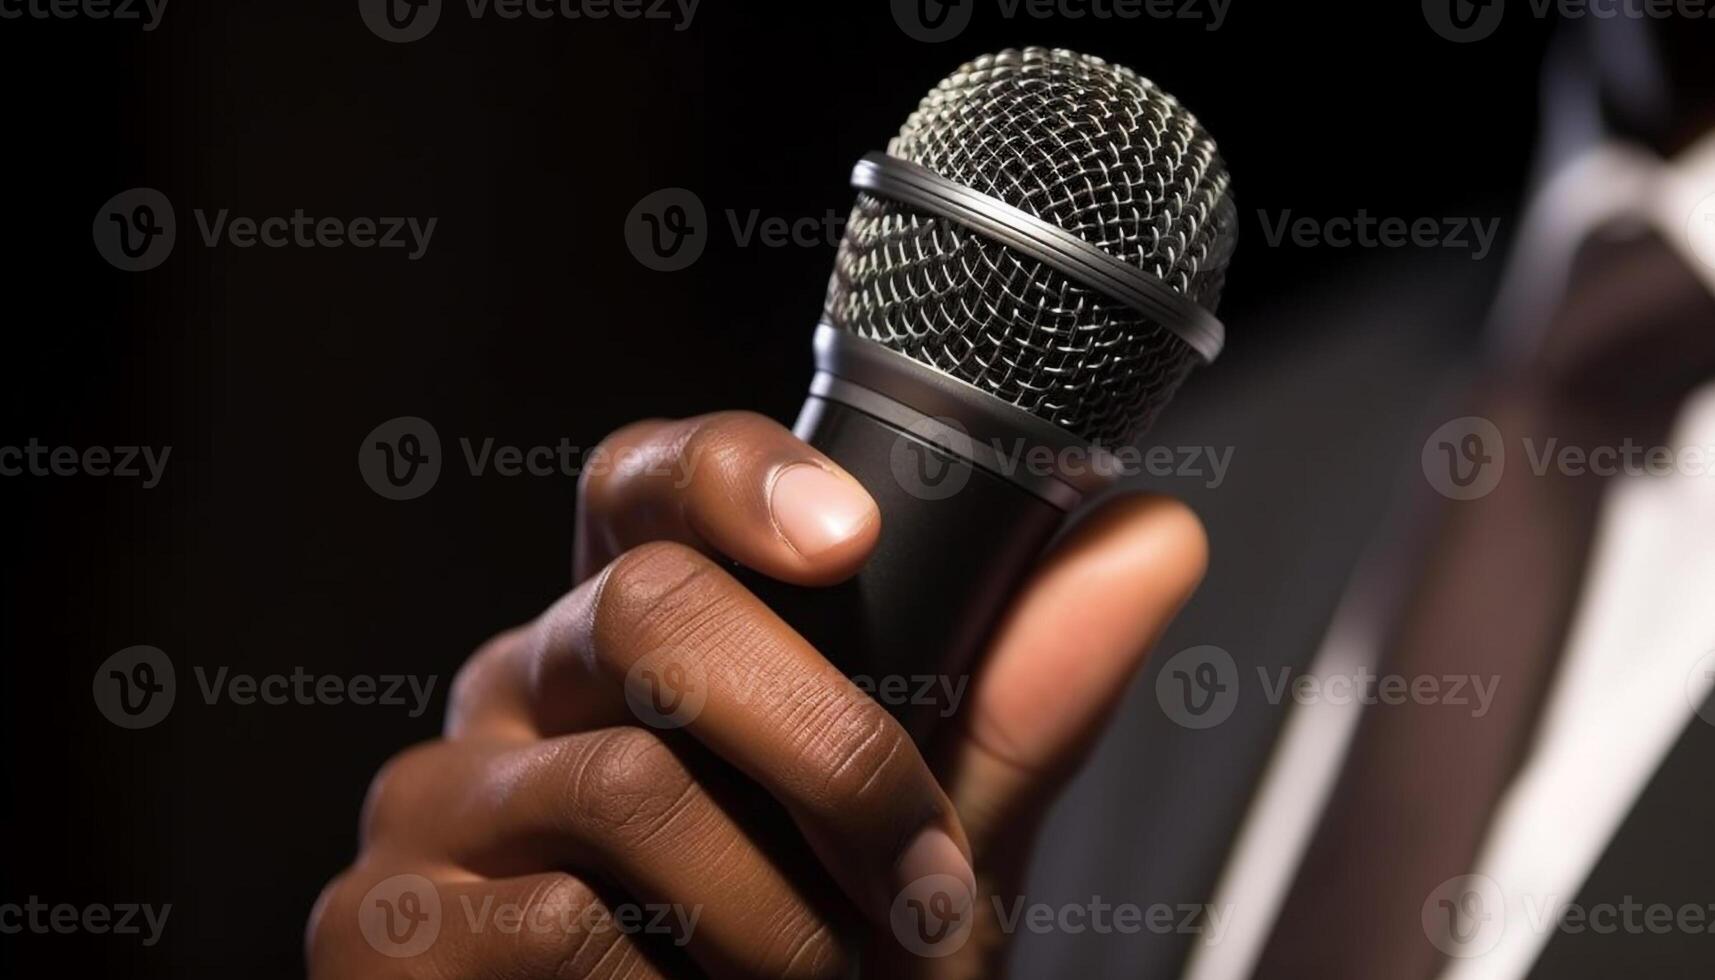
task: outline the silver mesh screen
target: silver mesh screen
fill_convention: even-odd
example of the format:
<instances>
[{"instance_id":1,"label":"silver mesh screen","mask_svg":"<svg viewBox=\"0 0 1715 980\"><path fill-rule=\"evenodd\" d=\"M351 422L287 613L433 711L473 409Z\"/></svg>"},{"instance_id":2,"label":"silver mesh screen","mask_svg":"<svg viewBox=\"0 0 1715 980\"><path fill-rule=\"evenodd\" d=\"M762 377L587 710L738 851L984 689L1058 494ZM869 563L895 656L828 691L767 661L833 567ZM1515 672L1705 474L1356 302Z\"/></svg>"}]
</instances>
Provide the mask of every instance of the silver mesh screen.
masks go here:
<instances>
[{"instance_id":1,"label":"silver mesh screen","mask_svg":"<svg viewBox=\"0 0 1715 980\"><path fill-rule=\"evenodd\" d=\"M1172 97L1126 68L1066 51L1031 48L981 58L963 66L928 94L887 151L1055 224L1122 260L1145 269L1211 312L1218 302L1237 229L1227 172L1212 140ZM1022 254L939 217L868 194L860 194L841 243L825 307L829 322L955 376L1093 442L1121 444L1149 425L1199 359L1187 344L1143 315Z\"/></svg>"}]
</instances>

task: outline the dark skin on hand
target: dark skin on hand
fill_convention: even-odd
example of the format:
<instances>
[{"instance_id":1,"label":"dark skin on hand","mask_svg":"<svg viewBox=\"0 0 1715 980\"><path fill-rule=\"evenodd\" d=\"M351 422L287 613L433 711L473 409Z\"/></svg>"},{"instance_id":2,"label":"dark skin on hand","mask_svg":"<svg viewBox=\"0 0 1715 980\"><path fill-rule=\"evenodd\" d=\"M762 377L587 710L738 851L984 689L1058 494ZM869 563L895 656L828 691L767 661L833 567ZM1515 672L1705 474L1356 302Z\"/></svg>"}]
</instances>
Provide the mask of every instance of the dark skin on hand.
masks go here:
<instances>
[{"instance_id":1,"label":"dark skin on hand","mask_svg":"<svg viewBox=\"0 0 1715 980\"><path fill-rule=\"evenodd\" d=\"M785 583L827 587L861 568L882 530L873 501L848 474L771 419L725 413L682 421L645 421L615 432L603 446L612 465L590 470L579 487L575 588L533 622L497 636L470 657L454 685L443 737L395 756L375 778L363 812L360 855L319 898L306 935L310 975L321 979L393 977L476 978L811 977L882 976L950 978L999 975L1006 950L992 899L1016 899L1041 817L1090 749L1156 639L1197 585L1207 562L1200 522L1179 502L1146 494L1115 497L1096 508L1047 555L1005 617L955 713L919 748L883 707L844 677L724 569L730 559ZM443 911L436 940L414 956L387 956L359 925L367 897L400 874L432 881ZM974 926L953 955L924 958L903 947L889 923L896 898L924 878L962 883ZM696 676L707 698L668 727L634 709L643 676ZM606 915L628 904L697 914L690 929L616 928ZM500 908L550 928L472 928L469 911Z\"/></svg>"}]
</instances>

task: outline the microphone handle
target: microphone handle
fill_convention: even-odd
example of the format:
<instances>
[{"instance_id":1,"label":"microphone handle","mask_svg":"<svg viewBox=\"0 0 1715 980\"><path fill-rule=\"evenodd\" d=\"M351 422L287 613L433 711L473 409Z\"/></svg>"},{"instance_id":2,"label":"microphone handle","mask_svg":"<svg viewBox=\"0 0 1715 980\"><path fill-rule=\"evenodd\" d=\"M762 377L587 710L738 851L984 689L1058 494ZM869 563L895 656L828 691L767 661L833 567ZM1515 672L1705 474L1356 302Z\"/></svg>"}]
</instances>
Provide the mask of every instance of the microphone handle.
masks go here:
<instances>
[{"instance_id":1,"label":"microphone handle","mask_svg":"<svg viewBox=\"0 0 1715 980\"><path fill-rule=\"evenodd\" d=\"M849 471L875 499L881 514L881 532L874 553L855 577L833 588L799 588L739 568L739 578L832 662L888 708L920 742L970 694L973 663L1017 590L1067 516L1063 508L898 426L837 401L812 394L803 407L795 433Z\"/></svg>"}]
</instances>

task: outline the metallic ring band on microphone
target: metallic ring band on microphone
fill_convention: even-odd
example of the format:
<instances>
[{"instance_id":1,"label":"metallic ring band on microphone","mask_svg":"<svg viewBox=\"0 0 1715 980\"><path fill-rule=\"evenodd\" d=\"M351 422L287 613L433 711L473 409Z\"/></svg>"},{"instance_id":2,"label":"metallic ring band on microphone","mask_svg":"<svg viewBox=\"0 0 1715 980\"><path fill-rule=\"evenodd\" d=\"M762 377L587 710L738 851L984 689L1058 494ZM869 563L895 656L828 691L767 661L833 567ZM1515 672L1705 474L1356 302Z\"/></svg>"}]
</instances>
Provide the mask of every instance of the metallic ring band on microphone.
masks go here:
<instances>
[{"instance_id":1,"label":"metallic ring band on microphone","mask_svg":"<svg viewBox=\"0 0 1715 980\"><path fill-rule=\"evenodd\" d=\"M1063 510L1074 510L1082 500L1111 488L1124 471L1123 463L1106 447L1090 443L1015 406L995 398L957 378L824 322L817 327L814 338L816 372L811 395L834 400L892 425L980 467ZM1017 464L1027 450L1048 449L1056 460L1080 459L1079 466L1054 466L1043 472L1032 472ZM1008 445L1010 452L995 448Z\"/></svg>"},{"instance_id":2,"label":"metallic ring band on microphone","mask_svg":"<svg viewBox=\"0 0 1715 980\"><path fill-rule=\"evenodd\" d=\"M1150 273L1123 261L1072 234L1018 208L947 179L915 163L877 152L866 155L853 169L852 186L956 222L1031 256L1078 282L1132 308L1170 330L1208 362L1214 361L1224 345L1225 329L1218 319Z\"/></svg>"}]
</instances>

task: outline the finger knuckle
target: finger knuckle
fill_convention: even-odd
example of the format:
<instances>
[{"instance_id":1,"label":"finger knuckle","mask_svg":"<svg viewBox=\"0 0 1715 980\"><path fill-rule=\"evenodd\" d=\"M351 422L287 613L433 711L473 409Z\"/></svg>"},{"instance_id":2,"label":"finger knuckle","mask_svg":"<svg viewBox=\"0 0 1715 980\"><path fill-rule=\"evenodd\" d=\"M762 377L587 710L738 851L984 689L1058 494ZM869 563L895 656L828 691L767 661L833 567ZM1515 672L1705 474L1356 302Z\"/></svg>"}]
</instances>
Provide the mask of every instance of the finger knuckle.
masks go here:
<instances>
[{"instance_id":1,"label":"finger knuckle","mask_svg":"<svg viewBox=\"0 0 1715 980\"><path fill-rule=\"evenodd\" d=\"M565 750L564 806L570 820L587 828L595 839L623 846L636 846L664 832L683 809L686 800L696 792L694 780L672 751L654 735L639 728L616 728L594 733L569 742Z\"/></svg>"},{"instance_id":2,"label":"finger knuckle","mask_svg":"<svg viewBox=\"0 0 1715 980\"><path fill-rule=\"evenodd\" d=\"M437 740L411 747L389 759L377 772L370 784L362 811L361 838L365 843L388 838L402 827L421 818L421 806L433 781L440 771L439 750L444 743Z\"/></svg>"},{"instance_id":3,"label":"finger knuckle","mask_svg":"<svg viewBox=\"0 0 1715 980\"><path fill-rule=\"evenodd\" d=\"M686 545L673 542L653 542L630 550L609 565L597 590L592 619L598 652L635 651L657 636L679 632L671 627L704 608L715 598L719 572L706 557Z\"/></svg>"},{"instance_id":4,"label":"finger knuckle","mask_svg":"<svg viewBox=\"0 0 1715 980\"><path fill-rule=\"evenodd\" d=\"M820 775L810 783L809 805L820 810L820 815L832 817L895 798L903 787L914 749L904 731L880 706L867 698L836 690L824 694L808 710L801 750L807 770Z\"/></svg>"},{"instance_id":5,"label":"finger knuckle","mask_svg":"<svg viewBox=\"0 0 1715 980\"><path fill-rule=\"evenodd\" d=\"M587 505L602 505L610 487L610 477L623 472L634 456L649 450L651 435L661 431L668 426L663 419L645 419L630 423L611 432L599 442L589 456L590 465L584 466L579 478L580 495Z\"/></svg>"},{"instance_id":6,"label":"finger knuckle","mask_svg":"<svg viewBox=\"0 0 1715 980\"><path fill-rule=\"evenodd\" d=\"M522 902L522 922L527 925L527 933L539 947L532 960L552 963L551 977L591 977L596 965L608 959L610 948L622 938L612 930L590 928L591 920L599 918L604 905L594 891L580 879L568 874L549 874Z\"/></svg>"},{"instance_id":7,"label":"finger knuckle","mask_svg":"<svg viewBox=\"0 0 1715 980\"><path fill-rule=\"evenodd\" d=\"M766 438L779 430L778 423L754 412L740 411L727 411L704 416L681 445L678 454L678 467L686 479L695 482L709 471L705 467L727 470L744 467L748 463L757 459L767 445L777 440Z\"/></svg>"},{"instance_id":8,"label":"finger knuckle","mask_svg":"<svg viewBox=\"0 0 1715 980\"><path fill-rule=\"evenodd\" d=\"M474 719L478 710L486 701L485 694L491 688L503 665L529 637L531 631L526 627L518 627L499 634L482 645L458 670L448 690L447 703L447 726L450 731L459 729Z\"/></svg>"}]
</instances>

